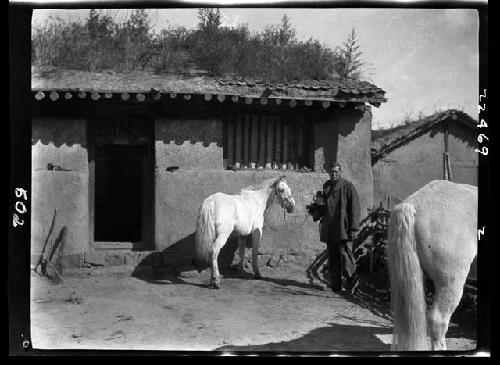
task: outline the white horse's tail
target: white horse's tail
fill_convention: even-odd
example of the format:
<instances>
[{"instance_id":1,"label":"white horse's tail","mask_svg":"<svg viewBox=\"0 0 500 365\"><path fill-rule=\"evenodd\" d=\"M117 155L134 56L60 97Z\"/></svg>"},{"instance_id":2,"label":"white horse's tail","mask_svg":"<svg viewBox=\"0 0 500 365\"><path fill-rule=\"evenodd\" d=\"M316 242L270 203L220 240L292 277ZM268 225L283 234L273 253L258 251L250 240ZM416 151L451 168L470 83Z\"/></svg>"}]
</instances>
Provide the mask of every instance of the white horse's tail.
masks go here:
<instances>
[{"instance_id":1,"label":"white horse's tail","mask_svg":"<svg viewBox=\"0 0 500 365\"><path fill-rule=\"evenodd\" d=\"M414 231L415 209L413 205L408 203L401 203L394 208L389 221L389 233L387 250L391 287L391 300L394 318L394 325L392 349L399 351L428 350L427 332L426 305L424 289L423 273L416 249L416 244Z\"/></svg>"},{"instance_id":2,"label":"white horse's tail","mask_svg":"<svg viewBox=\"0 0 500 365\"><path fill-rule=\"evenodd\" d=\"M214 242L216 237L214 217L215 203L213 198L209 197L203 203L200 209L199 215L198 217L195 238L195 259L200 263L210 263Z\"/></svg>"}]
</instances>

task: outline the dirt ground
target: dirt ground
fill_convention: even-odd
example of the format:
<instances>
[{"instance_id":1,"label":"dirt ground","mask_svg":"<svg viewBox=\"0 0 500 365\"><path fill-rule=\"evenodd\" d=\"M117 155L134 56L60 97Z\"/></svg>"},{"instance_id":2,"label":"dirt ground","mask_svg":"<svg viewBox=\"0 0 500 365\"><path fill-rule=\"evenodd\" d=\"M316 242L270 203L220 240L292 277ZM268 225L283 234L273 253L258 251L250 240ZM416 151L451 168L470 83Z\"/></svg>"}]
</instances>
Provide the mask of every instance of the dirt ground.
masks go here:
<instances>
[{"instance_id":1,"label":"dirt ground","mask_svg":"<svg viewBox=\"0 0 500 365\"><path fill-rule=\"evenodd\" d=\"M302 352L311 353L379 351L390 351L391 321L388 302L361 295L338 294L310 282L302 269L262 269L263 279L255 281L249 271L244 277L239 277L233 269L223 272L221 289L217 290L208 287L209 272L205 271L198 275L189 272L178 277L171 274L153 275L151 268L133 276L129 268L119 267L82 272L65 277L58 285L33 272L31 276L31 332L33 349L98 349L196 351ZM476 329L451 322L447 337L448 350L475 350Z\"/></svg>"}]
</instances>

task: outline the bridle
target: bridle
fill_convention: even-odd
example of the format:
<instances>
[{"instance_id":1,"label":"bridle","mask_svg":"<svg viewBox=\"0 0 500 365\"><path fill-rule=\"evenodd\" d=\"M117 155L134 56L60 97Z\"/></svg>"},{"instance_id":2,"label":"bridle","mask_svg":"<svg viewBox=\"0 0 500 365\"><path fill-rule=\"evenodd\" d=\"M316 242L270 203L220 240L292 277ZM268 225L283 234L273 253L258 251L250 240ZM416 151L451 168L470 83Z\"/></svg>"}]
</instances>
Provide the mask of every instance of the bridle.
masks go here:
<instances>
[{"instance_id":1,"label":"bridle","mask_svg":"<svg viewBox=\"0 0 500 365\"><path fill-rule=\"evenodd\" d=\"M283 180L281 180L277 182L273 188L273 195L274 193L273 201L277 196L279 201L281 208L282 206L284 217L285 217L287 206L293 206L293 197L291 194L288 196L284 196L284 194L278 190L278 184Z\"/></svg>"}]
</instances>

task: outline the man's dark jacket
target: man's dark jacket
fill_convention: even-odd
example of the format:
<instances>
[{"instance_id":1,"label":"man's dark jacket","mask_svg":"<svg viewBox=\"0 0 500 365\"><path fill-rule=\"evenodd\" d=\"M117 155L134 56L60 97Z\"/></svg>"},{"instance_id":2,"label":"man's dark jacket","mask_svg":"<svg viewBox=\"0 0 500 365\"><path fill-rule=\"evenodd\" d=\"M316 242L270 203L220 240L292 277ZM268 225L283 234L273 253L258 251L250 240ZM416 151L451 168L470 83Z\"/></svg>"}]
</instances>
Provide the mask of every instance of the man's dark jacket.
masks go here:
<instances>
[{"instance_id":1,"label":"man's dark jacket","mask_svg":"<svg viewBox=\"0 0 500 365\"><path fill-rule=\"evenodd\" d=\"M353 184L341 177L336 183L329 179L323 186L323 191L327 201L328 209L320 224L320 240L323 242L331 241L336 242L343 240L350 240L349 233L358 231L360 219L360 206L358 194Z\"/></svg>"}]
</instances>

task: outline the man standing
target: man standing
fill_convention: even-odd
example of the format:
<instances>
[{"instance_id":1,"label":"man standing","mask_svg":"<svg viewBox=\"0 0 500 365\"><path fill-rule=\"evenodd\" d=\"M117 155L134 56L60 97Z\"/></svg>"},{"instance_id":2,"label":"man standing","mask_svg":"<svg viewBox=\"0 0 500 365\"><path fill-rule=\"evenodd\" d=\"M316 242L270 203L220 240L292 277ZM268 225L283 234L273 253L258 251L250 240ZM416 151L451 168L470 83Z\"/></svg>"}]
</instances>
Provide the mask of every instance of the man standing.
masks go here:
<instances>
[{"instance_id":1,"label":"man standing","mask_svg":"<svg viewBox=\"0 0 500 365\"><path fill-rule=\"evenodd\" d=\"M360 206L358 194L356 189L352 183L342 177L342 172L340 164L336 163L329 163L325 165L325 169L331 177L323 186L323 190L324 196L327 201L327 208L326 213L322 219L322 232L321 237L322 241L326 241L329 260L330 286L333 291L342 291L342 274L344 274L345 282L344 288L353 294L358 282L355 261L352 252L352 242L356 237L359 228L360 216Z\"/></svg>"}]
</instances>

